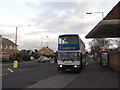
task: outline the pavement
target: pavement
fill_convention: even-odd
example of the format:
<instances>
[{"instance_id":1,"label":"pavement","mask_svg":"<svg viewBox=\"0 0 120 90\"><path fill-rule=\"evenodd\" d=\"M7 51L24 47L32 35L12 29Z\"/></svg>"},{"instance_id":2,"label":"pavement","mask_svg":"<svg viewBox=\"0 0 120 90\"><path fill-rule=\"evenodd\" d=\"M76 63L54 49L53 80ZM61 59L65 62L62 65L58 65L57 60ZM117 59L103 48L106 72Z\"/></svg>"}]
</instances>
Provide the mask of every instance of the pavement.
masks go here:
<instances>
[{"instance_id":1,"label":"pavement","mask_svg":"<svg viewBox=\"0 0 120 90\"><path fill-rule=\"evenodd\" d=\"M103 67L98 64L97 61L96 61L92 59L90 59L88 66L85 67L83 71L79 74L80 75L65 87L66 88L118 88L118 73L107 67Z\"/></svg>"}]
</instances>

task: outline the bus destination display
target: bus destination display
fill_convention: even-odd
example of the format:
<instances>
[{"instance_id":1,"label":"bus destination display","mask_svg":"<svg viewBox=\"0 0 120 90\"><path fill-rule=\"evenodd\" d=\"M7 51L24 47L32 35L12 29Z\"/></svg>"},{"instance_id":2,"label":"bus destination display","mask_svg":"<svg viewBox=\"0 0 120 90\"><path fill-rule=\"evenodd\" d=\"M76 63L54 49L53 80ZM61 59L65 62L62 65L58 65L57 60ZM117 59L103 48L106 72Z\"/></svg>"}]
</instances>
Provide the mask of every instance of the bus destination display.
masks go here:
<instances>
[{"instance_id":1,"label":"bus destination display","mask_svg":"<svg viewBox=\"0 0 120 90\"><path fill-rule=\"evenodd\" d=\"M76 48L73 46L64 46L63 45L62 50L74 50Z\"/></svg>"}]
</instances>

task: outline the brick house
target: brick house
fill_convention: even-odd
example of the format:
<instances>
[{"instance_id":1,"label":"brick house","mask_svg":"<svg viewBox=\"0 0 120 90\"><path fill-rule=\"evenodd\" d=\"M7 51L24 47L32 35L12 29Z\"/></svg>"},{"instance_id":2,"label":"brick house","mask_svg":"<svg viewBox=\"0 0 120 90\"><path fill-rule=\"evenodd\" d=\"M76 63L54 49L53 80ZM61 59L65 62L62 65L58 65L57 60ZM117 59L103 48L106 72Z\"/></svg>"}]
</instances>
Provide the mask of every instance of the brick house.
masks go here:
<instances>
[{"instance_id":1,"label":"brick house","mask_svg":"<svg viewBox=\"0 0 120 90\"><path fill-rule=\"evenodd\" d=\"M54 51L47 46L48 47L44 47L38 51L38 54L41 55L45 55L49 56L54 55Z\"/></svg>"},{"instance_id":2,"label":"brick house","mask_svg":"<svg viewBox=\"0 0 120 90\"><path fill-rule=\"evenodd\" d=\"M2 58L2 60L9 60L9 56L12 55L16 54L14 53L16 52L14 51L19 52L18 50L16 51L16 49L17 45L13 42L10 40L6 38L0 38L2 39L1 43L2 42L1 44L2 50L1 49L2 54L1 52Z\"/></svg>"}]
</instances>

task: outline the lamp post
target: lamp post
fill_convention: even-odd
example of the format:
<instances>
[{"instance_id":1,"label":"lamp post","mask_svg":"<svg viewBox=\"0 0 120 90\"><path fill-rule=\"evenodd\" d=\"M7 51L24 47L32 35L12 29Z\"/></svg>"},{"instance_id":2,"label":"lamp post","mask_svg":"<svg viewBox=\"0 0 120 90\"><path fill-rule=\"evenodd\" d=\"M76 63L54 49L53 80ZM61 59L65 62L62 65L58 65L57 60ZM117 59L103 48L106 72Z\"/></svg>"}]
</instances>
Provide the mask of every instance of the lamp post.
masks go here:
<instances>
[{"instance_id":1,"label":"lamp post","mask_svg":"<svg viewBox=\"0 0 120 90\"><path fill-rule=\"evenodd\" d=\"M104 12L90 12L85 14L101 14L102 16L102 20L104 17ZM105 38L103 44L104 46L105 48Z\"/></svg>"},{"instance_id":2,"label":"lamp post","mask_svg":"<svg viewBox=\"0 0 120 90\"><path fill-rule=\"evenodd\" d=\"M104 17L104 12L90 12L85 14L96 14L101 13L102 15L102 20Z\"/></svg>"}]
</instances>

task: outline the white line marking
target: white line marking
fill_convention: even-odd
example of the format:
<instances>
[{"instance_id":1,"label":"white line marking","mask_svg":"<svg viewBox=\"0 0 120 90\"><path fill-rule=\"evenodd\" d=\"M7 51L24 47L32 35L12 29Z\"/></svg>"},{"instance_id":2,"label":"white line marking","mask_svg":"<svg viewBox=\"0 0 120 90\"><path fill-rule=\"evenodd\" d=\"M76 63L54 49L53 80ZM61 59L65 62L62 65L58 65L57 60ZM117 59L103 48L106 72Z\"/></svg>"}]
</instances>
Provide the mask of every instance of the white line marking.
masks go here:
<instances>
[{"instance_id":1,"label":"white line marking","mask_svg":"<svg viewBox=\"0 0 120 90\"><path fill-rule=\"evenodd\" d=\"M14 71L9 68L7 69L11 72L12 72Z\"/></svg>"},{"instance_id":2,"label":"white line marking","mask_svg":"<svg viewBox=\"0 0 120 90\"><path fill-rule=\"evenodd\" d=\"M1 76L6 75L8 73L3 73L5 74L0 75Z\"/></svg>"},{"instance_id":3,"label":"white line marking","mask_svg":"<svg viewBox=\"0 0 120 90\"><path fill-rule=\"evenodd\" d=\"M88 62L86 62L86 67L88 64Z\"/></svg>"}]
</instances>

